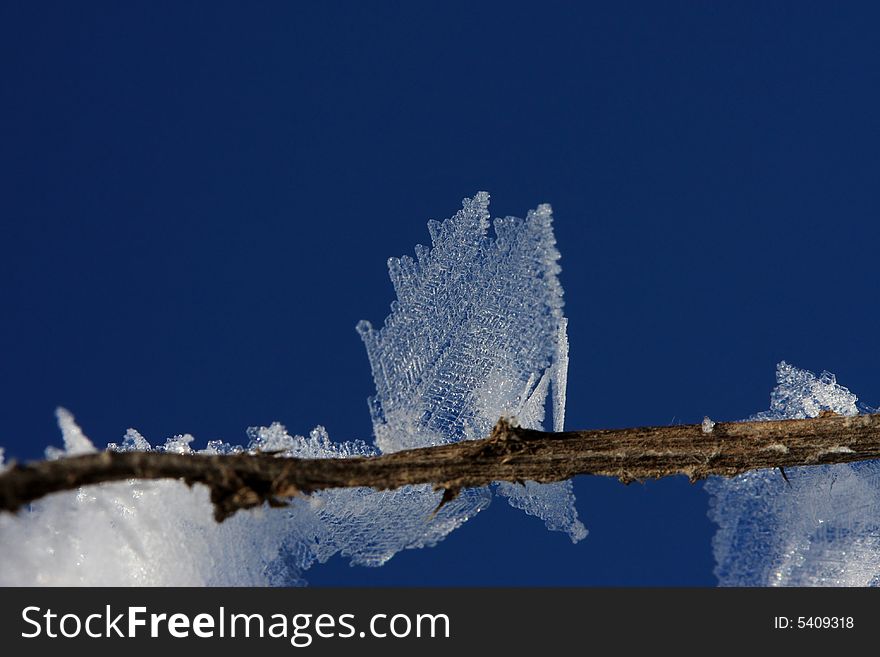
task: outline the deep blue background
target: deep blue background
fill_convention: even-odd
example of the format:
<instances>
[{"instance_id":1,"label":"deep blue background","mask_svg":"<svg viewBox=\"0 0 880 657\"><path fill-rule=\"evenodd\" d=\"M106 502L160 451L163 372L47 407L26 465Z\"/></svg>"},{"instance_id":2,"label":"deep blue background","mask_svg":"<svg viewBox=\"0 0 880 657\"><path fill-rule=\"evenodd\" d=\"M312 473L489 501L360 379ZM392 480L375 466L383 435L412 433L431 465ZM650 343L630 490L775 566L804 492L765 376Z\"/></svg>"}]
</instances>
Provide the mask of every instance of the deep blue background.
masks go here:
<instances>
[{"instance_id":1,"label":"deep blue background","mask_svg":"<svg viewBox=\"0 0 880 657\"><path fill-rule=\"evenodd\" d=\"M51 411L59 404L69 407L95 442L115 441L132 425L155 444L178 432L242 443L246 426L279 420L300 434L321 422L335 439L371 438L366 398L372 391L369 365L353 325L362 318L381 323L393 296L384 261L428 241L425 220L452 215L462 198L484 188L492 193L494 215L520 214L546 200L554 205L572 343L567 426L579 428L739 419L767 407L777 360L831 371L872 406L880 402L880 364L876 224L880 211L880 14L852 3L610 3L578 6L423 3L33 3L0 5L0 441L9 456L32 459L60 440ZM434 549L402 553L381 569L351 568L338 559L307 574L313 584L532 584L713 585L706 495L682 479L625 487L611 480L580 478L575 482L579 511L592 534L578 546L500 501Z\"/></svg>"}]
</instances>

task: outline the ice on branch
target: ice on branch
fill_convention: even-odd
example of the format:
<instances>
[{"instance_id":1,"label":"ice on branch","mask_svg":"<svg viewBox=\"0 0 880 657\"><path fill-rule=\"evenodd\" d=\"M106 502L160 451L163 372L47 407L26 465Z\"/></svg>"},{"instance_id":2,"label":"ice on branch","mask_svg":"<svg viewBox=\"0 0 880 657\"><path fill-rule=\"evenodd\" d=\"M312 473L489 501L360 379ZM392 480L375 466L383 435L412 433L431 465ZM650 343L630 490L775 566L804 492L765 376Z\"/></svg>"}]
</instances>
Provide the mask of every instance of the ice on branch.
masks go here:
<instances>
[{"instance_id":1,"label":"ice on branch","mask_svg":"<svg viewBox=\"0 0 880 657\"><path fill-rule=\"evenodd\" d=\"M712 433L716 424L712 419L705 415L701 425L701 429L703 433L708 434Z\"/></svg>"},{"instance_id":2,"label":"ice on branch","mask_svg":"<svg viewBox=\"0 0 880 657\"><path fill-rule=\"evenodd\" d=\"M722 586L864 586L880 584L880 461L786 469L787 483L778 470L763 470L748 472L733 479L711 478L705 485L711 496L710 517L719 526L713 544L716 561L716 574ZM777 367L777 385L771 396L771 409L749 419L772 420L816 417L825 410L844 415L858 415L857 397L826 372L818 376L783 362Z\"/></svg>"},{"instance_id":3,"label":"ice on branch","mask_svg":"<svg viewBox=\"0 0 880 657\"><path fill-rule=\"evenodd\" d=\"M551 207L545 203L524 218L508 217L494 221L495 239L489 238L489 194L481 193L464 201L462 210L446 222L428 222L432 247L416 246L416 257L391 258L388 268L398 297L383 327L377 331L365 320L357 326L367 348L377 392L370 402L377 447L383 452L486 437L501 416L511 417L527 428L543 428L547 395L552 395L552 427L563 430L568 351L557 251L553 234ZM587 535L575 512L570 481L545 485L500 483L496 489L516 507L543 519L550 529L566 531L575 542ZM487 504L487 492L472 491L473 495Z\"/></svg>"},{"instance_id":4,"label":"ice on branch","mask_svg":"<svg viewBox=\"0 0 880 657\"><path fill-rule=\"evenodd\" d=\"M548 394L551 400L553 429L563 429L568 347L550 206L543 205L523 219L510 217L494 221L495 238L489 236L488 194L464 200L463 209L448 221L428 223L433 247L416 247L416 258L391 259L389 266L398 297L384 326L377 331L364 321L357 327L366 344L377 390L370 402L376 446L357 441L335 444L320 426L306 437L290 435L281 424L251 429L246 447L213 440L201 453L280 452L280 457L345 458L487 436L499 416L513 417L524 426L542 428ZM432 546L488 505L492 496L487 488L466 490L435 513L442 494L428 486L409 486L391 491L364 489L329 490L293 500L288 508L239 513L219 525L214 522L206 488L169 481L131 481L90 487L44 498L16 516L0 513L0 585L297 585L306 569L339 553L357 565L380 565L403 549ZM575 514L570 482L546 485L528 482L523 486L504 484L497 488L514 506L543 519L549 528L565 531L576 541L587 533ZM65 450L47 449L48 458L85 453L95 449L68 411L57 411ZM111 449L194 453L192 435L175 436L156 448L132 428Z\"/></svg>"}]
</instances>

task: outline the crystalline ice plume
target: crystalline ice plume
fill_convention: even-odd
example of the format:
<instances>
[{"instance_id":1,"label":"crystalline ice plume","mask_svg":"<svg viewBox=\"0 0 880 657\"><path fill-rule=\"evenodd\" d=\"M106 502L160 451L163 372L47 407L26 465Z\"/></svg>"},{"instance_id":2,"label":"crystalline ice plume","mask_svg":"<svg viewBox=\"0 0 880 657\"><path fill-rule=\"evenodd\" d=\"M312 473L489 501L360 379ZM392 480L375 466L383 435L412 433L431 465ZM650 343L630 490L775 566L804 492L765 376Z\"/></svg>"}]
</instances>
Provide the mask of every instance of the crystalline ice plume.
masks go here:
<instances>
[{"instance_id":1,"label":"crystalline ice plume","mask_svg":"<svg viewBox=\"0 0 880 657\"><path fill-rule=\"evenodd\" d=\"M710 517L719 525L713 544L716 561L716 574L722 586L861 586L878 584L880 576L880 461L868 461L848 464L786 468L788 484L778 470L762 470L749 472L732 479L712 478L705 485L711 496ZM858 415L857 398L826 371L819 376L782 362L777 369L777 385L771 396L771 409L749 419L772 420L816 417L826 409L842 415Z\"/></svg>"},{"instance_id":2,"label":"crystalline ice plume","mask_svg":"<svg viewBox=\"0 0 880 657\"><path fill-rule=\"evenodd\" d=\"M377 447L358 441L334 444L321 426L306 436L292 436L279 424L251 429L246 447L213 441L203 450L195 450L192 435L178 435L155 447L133 428L109 449L195 453L279 452L279 457L344 458L486 436L500 416L513 416L522 426L542 427L546 398L551 397L553 429L563 429L568 347L549 206L541 206L523 219L496 219L494 239L489 237L488 194L477 194L449 221L429 223L433 248L416 247L416 258L391 259L389 268L399 296L383 328L375 332L365 321L358 326L367 346L377 389L371 405ZM40 499L18 515L0 514L0 585L254 585L303 583L303 571L338 554L360 565L380 565L403 549L432 546L488 505L492 496L487 488L466 490L434 513L442 494L426 484L382 492L364 488L331 490L292 500L290 507L239 513L219 525L214 522L207 489L171 481L133 481L93 486ZM524 486L498 485L511 504L545 520L549 528L566 531L575 541L587 533L575 514L570 482L546 485L527 482ZM65 449L47 449L49 459L96 450L69 413L61 409L57 413Z\"/></svg>"},{"instance_id":3,"label":"crystalline ice plume","mask_svg":"<svg viewBox=\"0 0 880 657\"><path fill-rule=\"evenodd\" d=\"M406 256L389 260L390 275L398 298L382 328L376 331L366 320L357 326L366 346L377 391L370 404L377 447L383 452L486 437L500 417L514 417L523 427L543 428L545 403L549 391L553 400L553 427L561 431L563 423L568 351L557 251L552 230L552 210L546 203L522 218L508 217L494 221L495 239L490 237L489 195L483 192L463 201L463 209L444 223L428 222L432 247L416 246L414 258ZM575 542L587 534L574 511L570 481L546 485L499 484L497 491L509 498L511 504L543 519L549 528L568 532Z\"/></svg>"}]
</instances>

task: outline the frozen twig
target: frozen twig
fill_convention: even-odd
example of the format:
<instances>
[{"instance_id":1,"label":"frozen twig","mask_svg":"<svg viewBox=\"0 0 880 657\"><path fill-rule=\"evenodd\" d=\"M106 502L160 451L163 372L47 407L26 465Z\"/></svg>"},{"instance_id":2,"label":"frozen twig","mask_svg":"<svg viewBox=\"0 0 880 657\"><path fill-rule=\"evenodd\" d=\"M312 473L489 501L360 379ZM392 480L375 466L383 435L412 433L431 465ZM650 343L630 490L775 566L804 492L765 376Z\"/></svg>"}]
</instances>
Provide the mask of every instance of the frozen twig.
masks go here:
<instances>
[{"instance_id":1,"label":"frozen twig","mask_svg":"<svg viewBox=\"0 0 880 657\"><path fill-rule=\"evenodd\" d=\"M521 482L531 480L544 483L564 480L582 474L613 476L624 482L684 474L694 481L713 475L732 476L755 469L852 462L880 458L880 415L845 416L826 414L817 418L715 424L711 433L704 432L702 424L551 433L519 428L501 420L487 439L402 451L374 457L315 459L299 459L267 454L197 455L148 452L104 452L24 464L12 463L0 476L0 510L13 511L48 494L106 482L134 479L179 479L191 485L197 483L209 486L217 520L223 520L237 511L265 504L282 505L290 497L330 488L367 487L386 490L412 484L432 484L450 497L463 488L483 486L495 481Z\"/></svg>"}]
</instances>

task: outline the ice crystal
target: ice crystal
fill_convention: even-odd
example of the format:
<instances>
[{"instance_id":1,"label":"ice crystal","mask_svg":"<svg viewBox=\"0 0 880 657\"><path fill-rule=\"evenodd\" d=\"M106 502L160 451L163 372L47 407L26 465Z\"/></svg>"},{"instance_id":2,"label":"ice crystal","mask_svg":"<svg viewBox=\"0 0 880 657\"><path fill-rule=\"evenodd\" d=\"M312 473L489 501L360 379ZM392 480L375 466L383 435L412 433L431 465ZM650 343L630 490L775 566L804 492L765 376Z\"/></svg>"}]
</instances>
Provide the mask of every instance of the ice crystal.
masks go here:
<instances>
[{"instance_id":1,"label":"ice crystal","mask_svg":"<svg viewBox=\"0 0 880 657\"><path fill-rule=\"evenodd\" d=\"M366 320L357 325L367 349L378 394L369 400L377 446L383 452L486 437L500 417L511 417L527 428L543 428L546 397L552 395L553 428L563 429L568 350L557 251L553 234L551 206L543 204L524 218L508 217L494 221L495 239L489 237L489 195L481 193L463 201L463 209L445 223L429 222L432 247L416 246L416 257L391 258L388 268L398 297L383 327L377 331ZM496 489L516 507L545 520L548 528L566 531L575 542L587 534L574 511L570 482L542 485L501 484Z\"/></svg>"},{"instance_id":2,"label":"ice crystal","mask_svg":"<svg viewBox=\"0 0 880 657\"><path fill-rule=\"evenodd\" d=\"M719 526L713 544L716 561L716 574L722 586L863 586L875 583L880 572L880 461L849 464L786 468L787 483L778 470L751 471L733 479L711 478L706 486L711 495L710 516ZM818 376L783 362L777 367L777 385L771 396L771 409L749 419L756 420L774 420L816 417L824 410L844 415L856 415L859 411L856 396L838 383L832 374L825 372Z\"/></svg>"}]
</instances>

